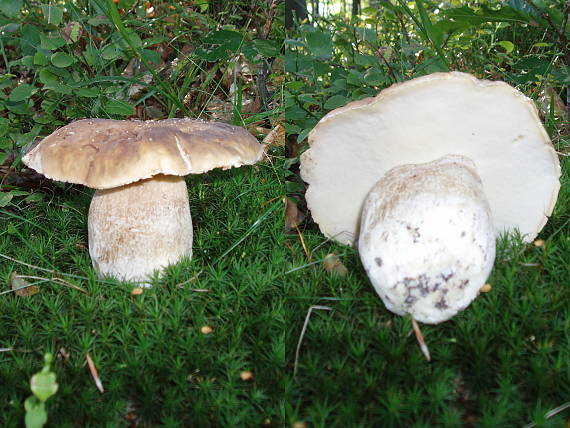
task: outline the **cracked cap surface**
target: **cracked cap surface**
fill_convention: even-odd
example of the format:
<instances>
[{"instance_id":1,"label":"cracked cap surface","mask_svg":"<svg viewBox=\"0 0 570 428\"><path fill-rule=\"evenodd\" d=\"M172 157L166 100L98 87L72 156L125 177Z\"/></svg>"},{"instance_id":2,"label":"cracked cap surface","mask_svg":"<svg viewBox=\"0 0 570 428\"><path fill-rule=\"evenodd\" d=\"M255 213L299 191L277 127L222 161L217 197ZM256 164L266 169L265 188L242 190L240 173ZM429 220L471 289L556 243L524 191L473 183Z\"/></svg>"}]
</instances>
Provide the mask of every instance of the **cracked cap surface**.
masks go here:
<instances>
[{"instance_id":1,"label":"cracked cap surface","mask_svg":"<svg viewBox=\"0 0 570 428\"><path fill-rule=\"evenodd\" d=\"M215 168L225 169L253 164L260 160L264 149L251 134L242 128L223 123L182 118L156 121L128 121L105 119L84 119L73 122L59 129L44 139L23 157L23 162L29 167L51 179L79 184L98 189L106 189L124 185L159 174L174 175L200 174Z\"/></svg>"}]
</instances>

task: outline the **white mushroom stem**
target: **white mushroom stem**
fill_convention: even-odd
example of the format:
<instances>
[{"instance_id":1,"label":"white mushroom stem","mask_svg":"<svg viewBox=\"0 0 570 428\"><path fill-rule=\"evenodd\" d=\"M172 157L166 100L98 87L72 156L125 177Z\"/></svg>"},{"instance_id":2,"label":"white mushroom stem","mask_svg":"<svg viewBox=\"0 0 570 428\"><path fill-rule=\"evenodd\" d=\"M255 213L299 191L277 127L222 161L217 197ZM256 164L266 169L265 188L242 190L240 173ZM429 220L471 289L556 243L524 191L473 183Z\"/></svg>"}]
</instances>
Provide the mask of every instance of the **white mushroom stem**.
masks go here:
<instances>
[{"instance_id":1,"label":"white mushroom stem","mask_svg":"<svg viewBox=\"0 0 570 428\"><path fill-rule=\"evenodd\" d=\"M115 188L96 191L90 206L88 222L89 250L94 268L101 277L107 275L126 280L138 282L149 282L156 271L176 262L186 256L191 258L192 248L192 225L186 184L183 177L164 175L157 175L151 178Z\"/></svg>"},{"instance_id":2,"label":"white mushroom stem","mask_svg":"<svg viewBox=\"0 0 570 428\"><path fill-rule=\"evenodd\" d=\"M490 273L495 258L495 234L490 210L481 181L471 160L463 156L449 155L434 161L423 164L399 166L388 171L372 189L365 200L362 214L358 247L362 262L373 285L388 309L400 315L410 314L417 321L434 324L447 320L469 305L476 296Z\"/></svg>"}]
</instances>

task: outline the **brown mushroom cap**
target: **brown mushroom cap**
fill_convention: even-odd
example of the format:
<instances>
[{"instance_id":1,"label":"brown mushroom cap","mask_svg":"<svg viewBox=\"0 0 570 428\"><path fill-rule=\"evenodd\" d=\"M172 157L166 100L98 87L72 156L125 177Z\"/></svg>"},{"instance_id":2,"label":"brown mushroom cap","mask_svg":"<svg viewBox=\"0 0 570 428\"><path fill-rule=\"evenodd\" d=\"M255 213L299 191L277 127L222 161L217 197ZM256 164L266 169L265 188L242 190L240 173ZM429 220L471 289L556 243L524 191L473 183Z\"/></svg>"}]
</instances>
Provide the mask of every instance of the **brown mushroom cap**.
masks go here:
<instances>
[{"instance_id":1,"label":"brown mushroom cap","mask_svg":"<svg viewBox=\"0 0 570 428\"><path fill-rule=\"evenodd\" d=\"M159 174L176 175L198 174L220 167L225 169L257 162L262 156L263 148L252 135L242 128L218 122L207 122L193 119L183 118L154 121L125 121L106 119L85 119L68 124L48 136L24 156L23 162L31 168L54 180L76 183L99 189L107 189L127 184Z\"/></svg>"}]
</instances>

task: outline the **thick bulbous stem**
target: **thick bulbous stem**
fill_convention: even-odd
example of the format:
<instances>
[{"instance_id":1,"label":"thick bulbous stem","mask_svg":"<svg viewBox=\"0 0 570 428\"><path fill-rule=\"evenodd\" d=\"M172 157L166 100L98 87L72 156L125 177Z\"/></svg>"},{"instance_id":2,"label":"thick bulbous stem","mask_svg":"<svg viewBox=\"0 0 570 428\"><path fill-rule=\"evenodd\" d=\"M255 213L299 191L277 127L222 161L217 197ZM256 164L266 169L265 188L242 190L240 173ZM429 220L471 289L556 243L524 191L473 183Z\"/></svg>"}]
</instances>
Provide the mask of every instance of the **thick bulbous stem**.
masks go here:
<instances>
[{"instance_id":1,"label":"thick bulbous stem","mask_svg":"<svg viewBox=\"0 0 570 428\"><path fill-rule=\"evenodd\" d=\"M495 254L495 235L490 208L485 196L482 183L471 160L463 156L449 155L425 164L399 166L388 171L370 191L364 205L358 247L362 262L372 283L388 309L400 315L410 314L417 321L433 324L447 320L469 305L485 282L493 266Z\"/></svg>"},{"instance_id":2,"label":"thick bulbous stem","mask_svg":"<svg viewBox=\"0 0 570 428\"><path fill-rule=\"evenodd\" d=\"M94 268L100 276L108 275L119 279L137 282L149 282L155 271L162 271L165 267L178 261L184 257L192 257L192 227L187 188L183 177L164 175L158 175L151 178L116 188L96 191L91 203L88 220L89 250Z\"/></svg>"}]
</instances>

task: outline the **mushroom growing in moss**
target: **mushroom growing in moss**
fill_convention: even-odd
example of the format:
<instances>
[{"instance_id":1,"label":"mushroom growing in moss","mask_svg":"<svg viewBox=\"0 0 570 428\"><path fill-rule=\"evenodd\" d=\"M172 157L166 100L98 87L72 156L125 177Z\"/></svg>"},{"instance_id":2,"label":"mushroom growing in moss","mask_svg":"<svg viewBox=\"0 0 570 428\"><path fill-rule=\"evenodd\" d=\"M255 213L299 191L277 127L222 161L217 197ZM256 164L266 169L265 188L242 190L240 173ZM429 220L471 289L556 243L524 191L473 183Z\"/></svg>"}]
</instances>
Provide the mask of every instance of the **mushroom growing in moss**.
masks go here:
<instances>
[{"instance_id":1,"label":"mushroom growing in moss","mask_svg":"<svg viewBox=\"0 0 570 428\"><path fill-rule=\"evenodd\" d=\"M262 157L263 147L245 129L222 123L214 123L190 119L170 119L158 121L125 121L102 119L84 119L72 123L59 129L44 139L24 156L23 161L26 165L51 179L80 184L97 189L90 206L88 220L89 250L94 268L99 275L106 275L137 282L148 282L156 270L161 271L164 267L192 254L192 226L185 175L203 173L215 168L227 169L257 162Z\"/></svg>"},{"instance_id":2,"label":"mushroom growing in moss","mask_svg":"<svg viewBox=\"0 0 570 428\"><path fill-rule=\"evenodd\" d=\"M350 103L327 114L309 134L310 147L301 157L301 176L309 185L305 198L313 217L325 235L344 244L358 245L360 257L372 283L388 309L401 315L407 314L424 323L438 323L448 319L467 306L477 295L492 268L495 251L495 234L517 229L527 242L534 239L552 213L559 189L560 166L551 142L539 119L534 103L507 83L479 80L467 73L437 73L394 85L374 97Z\"/></svg>"}]
</instances>

